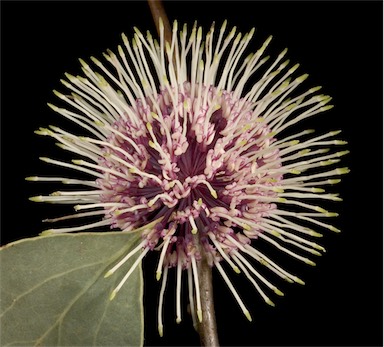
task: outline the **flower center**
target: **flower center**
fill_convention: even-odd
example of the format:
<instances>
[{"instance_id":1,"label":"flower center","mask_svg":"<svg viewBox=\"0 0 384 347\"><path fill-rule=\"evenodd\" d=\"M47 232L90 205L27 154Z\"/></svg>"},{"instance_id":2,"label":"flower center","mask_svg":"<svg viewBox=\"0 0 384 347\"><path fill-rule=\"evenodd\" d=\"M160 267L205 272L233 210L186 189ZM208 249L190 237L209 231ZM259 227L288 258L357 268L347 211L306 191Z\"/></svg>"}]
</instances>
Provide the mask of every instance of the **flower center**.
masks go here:
<instances>
[{"instance_id":1,"label":"flower center","mask_svg":"<svg viewBox=\"0 0 384 347\"><path fill-rule=\"evenodd\" d=\"M249 228L244 221L250 217L257 221L257 215L264 214L275 205L271 202L277 193L271 189L281 178L278 169L280 165L279 150L270 151L269 146L274 140L270 130L262 121L251 124L249 120L254 119L250 105L226 92L218 93L214 87L196 87L192 89L190 83L185 83L182 90L171 95L167 90L144 100L137 100L135 105L118 119L113 125L109 139L110 146L105 147L101 165L111 169L120 175L105 173L105 177L98 181L104 192L102 197L103 201L117 203L105 211L108 217L114 216L114 226L126 232L153 222L158 234L151 233L153 248L166 231L171 230L180 239L186 240L199 231L204 238L209 232L217 234L223 228ZM268 172L258 169L270 165ZM177 100L171 99L178 95Z\"/></svg>"}]
</instances>

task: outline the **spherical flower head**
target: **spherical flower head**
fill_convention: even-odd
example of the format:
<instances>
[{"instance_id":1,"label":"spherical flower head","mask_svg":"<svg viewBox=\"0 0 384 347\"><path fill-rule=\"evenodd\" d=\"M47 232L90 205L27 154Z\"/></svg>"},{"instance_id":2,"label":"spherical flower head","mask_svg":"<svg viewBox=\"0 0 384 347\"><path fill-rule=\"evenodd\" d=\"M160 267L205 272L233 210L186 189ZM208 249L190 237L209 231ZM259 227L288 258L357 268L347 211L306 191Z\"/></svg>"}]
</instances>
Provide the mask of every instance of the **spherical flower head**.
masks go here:
<instances>
[{"instance_id":1,"label":"spherical flower head","mask_svg":"<svg viewBox=\"0 0 384 347\"><path fill-rule=\"evenodd\" d=\"M31 180L54 181L83 186L79 191L63 191L32 198L32 200L75 204L77 214L50 221L77 217L102 216L101 220L90 224L48 230L52 233L81 231L108 225L123 232L141 232L141 242L105 275L110 276L135 253L141 253L135 263L112 293L112 299L128 279L134 269L149 251L157 250L160 254L155 277L162 280L158 314L159 332L163 334L162 315L163 296L169 268L176 268L176 321L181 321L181 275L187 272L190 304L193 318L201 321L202 317L197 267L202 258L219 271L247 318L252 318L225 271L228 264L234 271L245 275L268 304L274 305L265 292L266 287L280 295L284 294L261 274L258 267L266 267L278 276L288 281L304 284L302 280L286 271L257 248L258 242L267 242L293 257L310 265L315 264L306 254L318 255L325 249L312 240L322 235L307 225L339 231L322 219L337 215L312 202L323 200L342 200L335 194L326 193L322 187L340 181L334 177L348 172L347 168L330 168L348 151L330 152L328 146L341 145L346 142L332 139L340 131L333 131L313 137L310 129L284 136L280 135L288 128L303 120L331 108L329 96L316 94L318 86L295 96L294 91L309 75L293 76L299 65L290 66L285 49L271 64L267 64L268 58L263 56L271 37L253 54L244 56L254 30L244 35L236 34L236 27L227 33L225 21L217 34L213 25L205 37L195 23L190 34L185 24L180 32L176 21L173 27L172 42L165 42L163 25L160 21L160 43L147 33L146 38L137 28L131 42L123 35L124 47L118 46L118 55L110 51L104 54L112 69L108 70L102 62L92 57L96 70L80 60L86 77L66 75L69 81L61 81L72 92L69 96L56 91L56 95L70 105L68 109L50 105L56 111L87 131L82 138L56 127L41 128L37 133L55 138L62 148L81 156L71 163L42 157L49 163L78 170L90 176L91 180L31 176Z\"/></svg>"}]
</instances>

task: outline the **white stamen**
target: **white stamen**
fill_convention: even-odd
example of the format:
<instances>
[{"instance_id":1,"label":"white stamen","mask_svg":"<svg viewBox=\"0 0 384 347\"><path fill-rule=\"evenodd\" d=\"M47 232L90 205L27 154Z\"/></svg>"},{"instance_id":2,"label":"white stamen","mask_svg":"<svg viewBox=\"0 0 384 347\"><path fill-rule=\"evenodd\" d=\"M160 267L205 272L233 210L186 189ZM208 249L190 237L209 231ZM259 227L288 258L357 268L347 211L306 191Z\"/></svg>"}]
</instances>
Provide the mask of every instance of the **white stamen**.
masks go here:
<instances>
[{"instance_id":1,"label":"white stamen","mask_svg":"<svg viewBox=\"0 0 384 347\"><path fill-rule=\"evenodd\" d=\"M321 237L322 235L306 227L303 227L285 218L281 217L283 215L288 216L297 217L296 213L280 210L279 211L275 211L270 217L274 219L268 219L268 224L270 224L278 226L278 227L291 229L307 235L318 237ZM272 220L276 219L281 222L279 222Z\"/></svg>"},{"instance_id":2,"label":"white stamen","mask_svg":"<svg viewBox=\"0 0 384 347\"><path fill-rule=\"evenodd\" d=\"M289 282L292 281L302 284L305 284L302 280L291 274L279 266L269 258L267 257L262 253L249 245L244 245L245 249L249 252L246 253L252 256L255 255L259 258L256 259L261 262L261 263L281 277Z\"/></svg>"},{"instance_id":3,"label":"white stamen","mask_svg":"<svg viewBox=\"0 0 384 347\"><path fill-rule=\"evenodd\" d=\"M98 172L84 168L80 167L81 166L71 164L64 162L59 161L44 157L40 157L40 160L44 161L48 163L54 164L60 166L70 168L87 173L93 176L100 177L98 178L103 178L104 176Z\"/></svg>"},{"instance_id":4,"label":"white stamen","mask_svg":"<svg viewBox=\"0 0 384 347\"><path fill-rule=\"evenodd\" d=\"M112 109L109 104L104 101L105 105L102 105L103 101L99 94L95 93L92 88L89 87L83 78L79 76L77 77L71 75L65 72L65 75L69 81L79 88L76 88L68 82L61 80L64 85L75 92L73 95L78 104L81 103L81 110L79 105L75 107L80 110L91 119L93 119L95 122L100 121L104 121L106 116L109 121L113 122L116 118L114 117L114 113L111 114ZM88 102L84 101L87 100Z\"/></svg>"},{"instance_id":5,"label":"white stamen","mask_svg":"<svg viewBox=\"0 0 384 347\"><path fill-rule=\"evenodd\" d=\"M116 295L121 288L128 279L129 277L133 272L136 268L141 262L144 257L148 252L150 250L149 248L145 248L124 277L119 284L112 292L110 296L110 300L113 300Z\"/></svg>"},{"instance_id":6,"label":"white stamen","mask_svg":"<svg viewBox=\"0 0 384 347\"><path fill-rule=\"evenodd\" d=\"M192 234L196 234L198 232L198 228L197 227L194 219L192 215L191 214L188 218L191 226L192 230L191 229Z\"/></svg>"},{"instance_id":7,"label":"white stamen","mask_svg":"<svg viewBox=\"0 0 384 347\"><path fill-rule=\"evenodd\" d=\"M150 174L137 168L137 167L118 157L117 156L112 154L110 157L120 163L129 168L129 172L132 173L137 174L143 177L147 177L154 180L155 181L159 184L162 184L162 181L156 176L152 174ZM114 171L110 172L114 174Z\"/></svg>"},{"instance_id":8,"label":"white stamen","mask_svg":"<svg viewBox=\"0 0 384 347\"><path fill-rule=\"evenodd\" d=\"M93 168L98 171L103 171L111 174L118 177L125 179L127 179L127 175L125 175L115 170L99 165L93 164L83 160L72 160L73 163L77 165L86 166L92 168Z\"/></svg>"},{"instance_id":9,"label":"white stamen","mask_svg":"<svg viewBox=\"0 0 384 347\"><path fill-rule=\"evenodd\" d=\"M168 246L171 240L171 235L164 237L164 242L158 264L156 272L156 279L159 281L161 277L163 265L164 260L166 252L167 252Z\"/></svg>"},{"instance_id":10,"label":"white stamen","mask_svg":"<svg viewBox=\"0 0 384 347\"><path fill-rule=\"evenodd\" d=\"M200 323L202 322L202 313L201 302L200 291L199 280L196 262L194 255L191 255L191 261L194 279L195 289L197 305L197 316Z\"/></svg>"},{"instance_id":11,"label":"white stamen","mask_svg":"<svg viewBox=\"0 0 384 347\"><path fill-rule=\"evenodd\" d=\"M307 258L301 256L297 254L282 246L278 243L262 233L260 233L259 236L260 238L265 240L272 244L277 248L281 250L295 258L300 260L306 263L307 264L314 266L316 265L314 262Z\"/></svg>"},{"instance_id":12,"label":"white stamen","mask_svg":"<svg viewBox=\"0 0 384 347\"><path fill-rule=\"evenodd\" d=\"M62 177L49 177L33 176L29 176L31 177L26 177L25 180L30 181L50 182L61 182L65 184L77 184L95 187L99 188L98 187L98 185L93 181L78 180L70 179Z\"/></svg>"},{"instance_id":13,"label":"white stamen","mask_svg":"<svg viewBox=\"0 0 384 347\"><path fill-rule=\"evenodd\" d=\"M114 214L117 215L121 215L121 214L133 212L142 209L146 209L148 208L147 204L140 204L124 209L118 209L114 211Z\"/></svg>"},{"instance_id":14,"label":"white stamen","mask_svg":"<svg viewBox=\"0 0 384 347\"><path fill-rule=\"evenodd\" d=\"M95 124L83 117L75 113L69 111L63 108L60 108L48 103L48 106L58 113L77 124L83 128L87 130L98 138L102 140L105 138L103 134L100 134L99 130L97 127L97 131L90 126L83 121L85 121L95 127ZM65 99L66 102L70 99Z\"/></svg>"},{"instance_id":15,"label":"white stamen","mask_svg":"<svg viewBox=\"0 0 384 347\"><path fill-rule=\"evenodd\" d=\"M253 279L246 268L236 256L236 254L233 254L232 256L243 272L249 280L254 286L260 295L261 295L265 302L272 306L276 306L275 305L262 290L255 280Z\"/></svg>"},{"instance_id":16,"label":"white stamen","mask_svg":"<svg viewBox=\"0 0 384 347\"><path fill-rule=\"evenodd\" d=\"M196 311L194 299L194 292L193 281L194 283L191 266L187 268L188 282L188 286L189 304L194 328L197 329Z\"/></svg>"},{"instance_id":17,"label":"white stamen","mask_svg":"<svg viewBox=\"0 0 384 347\"><path fill-rule=\"evenodd\" d=\"M40 196L30 197L29 200L36 202L44 202L55 203L70 204L77 203L80 201L84 203L91 203L100 200L93 198L95 197L79 196L79 195L74 197L72 196L61 196L56 195L52 196Z\"/></svg>"},{"instance_id":18,"label":"white stamen","mask_svg":"<svg viewBox=\"0 0 384 347\"><path fill-rule=\"evenodd\" d=\"M182 271L181 256L179 252L177 255L177 274L176 293L176 323L180 323L181 321L181 277Z\"/></svg>"},{"instance_id":19,"label":"white stamen","mask_svg":"<svg viewBox=\"0 0 384 347\"><path fill-rule=\"evenodd\" d=\"M131 257L144 247L146 243L146 241L144 240L136 247L131 251L118 263L111 269L106 273L104 277L106 278L110 276L127 261Z\"/></svg>"},{"instance_id":20,"label":"white stamen","mask_svg":"<svg viewBox=\"0 0 384 347\"><path fill-rule=\"evenodd\" d=\"M169 201L170 202L172 202L173 201L171 197L166 193L162 193L157 195L152 199L148 202L148 206L150 207L153 206L156 202L158 200L161 198L163 198Z\"/></svg>"},{"instance_id":21,"label":"white stamen","mask_svg":"<svg viewBox=\"0 0 384 347\"><path fill-rule=\"evenodd\" d=\"M98 222L92 223L89 224L76 227L59 228L53 229L49 229L42 232L41 235L46 235L56 233L54 234L62 233L66 233L80 231L86 230L102 226L108 225L110 224L112 220L111 219L107 219Z\"/></svg>"},{"instance_id":22,"label":"white stamen","mask_svg":"<svg viewBox=\"0 0 384 347\"><path fill-rule=\"evenodd\" d=\"M124 207L128 206L124 203L106 202L104 203L96 203L92 204L78 205L74 206L74 209L77 211L85 209L101 208L110 207L115 208Z\"/></svg>"},{"instance_id":23,"label":"white stamen","mask_svg":"<svg viewBox=\"0 0 384 347\"><path fill-rule=\"evenodd\" d=\"M235 255L239 262L240 260L242 264L243 264L261 281L270 289L274 291L277 295L283 296L284 295L277 287L272 284L267 280L253 267L251 263L246 260L238 251L232 251L233 255ZM241 250L250 255L257 260L260 261L259 257L258 259L257 259L250 254L249 253L245 248Z\"/></svg>"},{"instance_id":24,"label":"white stamen","mask_svg":"<svg viewBox=\"0 0 384 347\"><path fill-rule=\"evenodd\" d=\"M163 335L163 328L162 317L163 305L164 295L166 287L168 271L168 267L165 267L163 276L162 283L159 296L158 315L158 331L161 338Z\"/></svg>"},{"instance_id":25,"label":"white stamen","mask_svg":"<svg viewBox=\"0 0 384 347\"><path fill-rule=\"evenodd\" d=\"M221 246L217 241L215 235L211 232L209 232L208 235L214 244L216 248L222 256L228 263L236 273L240 273L240 271L239 269L228 256L225 252Z\"/></svg>"},{"instance_id":26,"label":"white stamen","mask_svg":"<svg viewBox=\"0 0 384 347\"><path fill-rule=\"evenodd\" d=\"M214 260L215 265L219 271L224 280L238 303L244 314L250 322L252 320L251 316L238 294L236 290L233 286L219 262L216 260Z\"/></svg>"},{"instance_id":27,"label":"white stamen","mask_svg":"<svg viewBox=\"0 0 384 347\"><path fill-rule=\"evenodd\" d=\"M78 213L61 217L56 218L44 219L43 222L47 222L52 223L65 220L76 218L80 218L98 215L104 215L105 213L105 211L104 210L98 211L86 212L82 213Z\"/></svg>"},{"instance_id":28,"label":"white stamen","mask_svg":"<svg viewBox=\"0 0 384 347\"><path fill-rule=\"evenodd\" d=\"M305 247L300 244L305 244L310 246L313 248L321 250L325 252L325 249L321 246L311 241L309 241L303 238L277 227L272 227L272 226L268 224L269 220L265 223L259 224L260 227L267 232L277 237L281 240L285 242L293 244L297 247L301 248L307 251L317 255L322 255L315 252L311 248ZM290 240L286 239L280 235L288 236ZM292 240L296 240L298 242L292 241Z\"/></svg>"}]
</instances>

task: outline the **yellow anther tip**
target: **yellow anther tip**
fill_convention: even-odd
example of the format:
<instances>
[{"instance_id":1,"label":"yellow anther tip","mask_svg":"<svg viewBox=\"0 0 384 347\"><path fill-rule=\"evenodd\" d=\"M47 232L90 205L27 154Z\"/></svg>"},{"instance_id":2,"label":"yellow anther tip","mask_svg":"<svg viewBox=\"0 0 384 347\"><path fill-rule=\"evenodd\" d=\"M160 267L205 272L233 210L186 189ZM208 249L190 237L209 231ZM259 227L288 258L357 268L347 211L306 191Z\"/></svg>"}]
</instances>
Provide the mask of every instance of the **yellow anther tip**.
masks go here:
<instances>
[{"instance_id":1,"label":"yellow anther tip","mask_svg":"<svg viewBox=\"0 0 384 347\"><path fill-rule=\"evenodd\" d=\"M159 118L159 117L156 113L152 112L151 111L151 115L154 119L158 120Z\"/></svg>"},{"instance_id":2,"label":"yellow anther tip","mask_svg":"<svg viewBox=\"0 0 384 347\"><path fill-rule=\"evenodd\" d=\"M274 290L275 294L279 295L280 296L284 296L284 293L279 290L280 289L275 288Z\"/></svg>"},{"instance_id":3,"label":"yellow anther tip","mask_svg":"<svg viewBox=\"0 0 384 347\"><path fill-rule=\"evenodd\" d=\"M333 226L331 226L328 228L332 231L339 233L341 232L341 230Z\"/></svg>"},{"instance_id":4,"label":"yellow anther tip","mask_svg":"<svg viewBox=\"0 0 384 347\"><path fill-rule=\"evenodd\" d=\"M104 278L106 278L110 277L113 273L112 271L108 271L104 276Z\"/></svg>"},{"instance_id":5,"label":"yellow anther tip","mask_svg":"<svg viewBox=\"0 0 384 347\"><path fill-rule=\"evenodd\" d=\"M339 214L335 212L329 212L325 215L328 217L337 217Z\"/></svg>"},{"instance_id":6,"label":"yellow anther tip","mask_svg":"<svg viewBox=\"0 0 384 347\"><path fill-rule=\"evenodd\" d=\"M197 314L199 322L201 323L202 321L202 311L201 310L197 310Z\"/></svg>"},{"instance_id":7,"label":"yellow anther tip","mask_svg":"<svg viewBox=\"0 0 384 347\"><path fill-rule=\"evenodd\" d=\"M322 237L324 236L320 233L314 231L310 231L310 235L316 237Z\"/></svg>"},{"instance_id":8,"label":"yellow anther tip","mask_svg":"<svg viewBox=\"0 0 384 347\"><path fill-rule=\"evenodd\" d=\"M318 206L314 209L317 211L321 213L327 214L329 212L325 210L325 209Z\"/></svg>"},{"instance_id":9,"label":"yellow anther tip","mask_svg":"<svg viewBox=\"0 0 384 347\"><path fill-rule=\"evenodd\" d=\"M114 298L115 298L116 294L115 290L114 292L113 290L109 298L111 302Z\"/></svg>"},{"instance_id":10,"label":"yellow anther tip","mask_svg":"<svg viewBox=\"0 0 384 347\"><path fill-rule=\"evenodd\" d=\"M53 229L50 229L46 230L40 233L40 236L46 236L54 234L54 233Z\"/></svg>"},{"instance_id":11,"label":"yellow anther tip","mask_svg":"<svg viewBox=\"0 0 384 347\"><path fill-rule=\"evenodd\" d=\"M341 179L331 179L327 181L329 182L327 183L332 184L336 184L341 182Z\"/></svg>"},{"instance_id":12,"label":"yellow anther tip","mask_svg":"<svg viewBox=\"0 0 384 347\"><path fill-rule=\"evenodd\" d=\"M30 197L29 200L35 202L41 202L43 201L42 196L33 196L35 197Z\"/></svg>"},{"instance_id":13,"label":"yellow anther tip","mask_svg":"<svg viewBox=\"0 0 384 347\"><path fill-rule=\"evenodd\" d=\"M307 260L306 258L305 263L312 266L316 266L316 263L308 259ZM319 255L321 255L320 253Z\"/></svg>"},{"instance_id":14,"label":"yellow anther tip","mask_svg":"<svg viewBox=\"0 0 384 347\"><path fill-rule=\"evenodd\" d=\"M245 224L242 225L245 230L250 231L252 229L249 225Z\"/></svg>"},{"instance_id":15,"label":"yellow anther tip","mask_svg":"<svg viewBox=\"0 0 384 347\"><path fill-rule=\"evenodd\" d=\"M163 337L163 325L159 325L158 328L159 336L162 337Z\"/></svg>"},{"instance_id":16,"label":"yellow anther tip","mask_svg":"<svg viewBox=\"0 0 384 347\"><path fill-rule=\"evenodd\" d=\"M317 244L314 244L313 247L324 252L326 252L325 248Z\"/></svg>"},{"instance_id":17,"label":"yellow anther tip","mask_svg":"<svg viewBox=\"0 0 384 347\"><path fill-rule=\"evenodd\" d=\"M350 169L346 167L344 168L337 169L337 173L341 174L345 174L350 172Z\"/></svg>"}]
</instances>

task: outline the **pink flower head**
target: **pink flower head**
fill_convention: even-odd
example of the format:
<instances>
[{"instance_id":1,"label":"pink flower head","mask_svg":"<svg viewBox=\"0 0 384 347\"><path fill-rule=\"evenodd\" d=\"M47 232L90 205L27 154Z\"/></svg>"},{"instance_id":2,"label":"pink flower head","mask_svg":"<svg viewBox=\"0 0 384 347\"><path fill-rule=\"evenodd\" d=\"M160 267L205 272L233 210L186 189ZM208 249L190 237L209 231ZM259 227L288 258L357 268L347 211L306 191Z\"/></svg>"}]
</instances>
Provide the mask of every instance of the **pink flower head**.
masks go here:
<instances>
[{"instance_id":1,"label":"pink flower head","mask_svg":"<svg viewBox=\"0 0 384 347\"><path fill-rule=\"evenodd\" d=\"M213 25L204 39L201 27L194 26L190 35L185 24L180 32L175 21L171 43L165 42L162 22L159 44L148 32L146 38L137 28L131 42L123 35L124 47L118 46L118 56L109 50L105 55L111 70L92 56L99 73L81 60L85 77L66 75L69 81L61 81L72 93L68 95L55 91L56 95L68 104L67 109L50 105L54 110L86 130L85 136L80 137L59 128L41 129L36 133L50 136L60 142L61 147L81 157L69 163L42 157L46 162L77 170L89 175L92 180L34 177L27 179L43 181L59 181L84 187L76 191L60 191L50 195L30 198L35 201L75 204L77 214L61 218L101 216L101 220L85 225L47 230L51 233L74 232L105 226L125 232L141 232L141 242L105 275L111 275L134 254L141 253L135 263L112 293L114 297L146 254L154 249L160 253L156 274L158 280L162 279L158 315L159 333L163 334L162 314L163 298L169 268L175 268L177 281L176 320L181 321L181 280L184 269L188 276L189 298L193 317L202 320L197 264L203 257L218 270L247 318L251 320L250 314L227 275L227 265L236 272L244 274L268 304L274 305L265 292L267 288L279 295L284 295L257 270L263 266L289 282L304 283L257 249L258 242L266 242L306 264L315 265L307 254L319 255L325 249L312 240L322 235L308 226L339 231L322 219L338 215L313 203L322 200L342 200L335 194L327 193L322 187L340 182L334 177L348 172L348 168L330 168L348 151L328 152L329 146L341 145L346 142L332 139L340 131L333 131L313 137L311 129L283 136L282 132L299 122L331 108L329 96L316 94L320 87L314 87L303 93L293 93L308 75L293 76L299 65L289 66L285 49L271 64L263 54L272 38L270 36L256 53L243 57L254 33L253 29L243 36L234 28L226 35L226 21L217 34ZM259 78L250 86L250 79L255 76Z\"/></svg>"}]
</instances>

